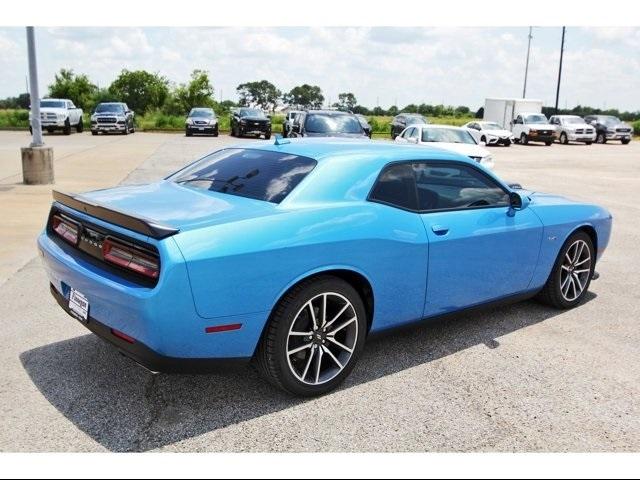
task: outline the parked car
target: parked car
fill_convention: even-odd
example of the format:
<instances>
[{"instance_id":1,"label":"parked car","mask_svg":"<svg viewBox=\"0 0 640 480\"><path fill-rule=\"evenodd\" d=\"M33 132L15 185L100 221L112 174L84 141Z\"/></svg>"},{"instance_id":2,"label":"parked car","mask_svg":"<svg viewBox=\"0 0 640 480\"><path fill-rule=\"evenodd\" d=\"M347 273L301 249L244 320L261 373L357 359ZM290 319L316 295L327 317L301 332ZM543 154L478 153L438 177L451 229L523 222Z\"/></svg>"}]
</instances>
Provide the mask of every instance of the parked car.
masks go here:
<instances>
[{"instance_id":1,"label":"parked car","mask_svg":"<svg viewBox=\"0 0 640 480\"><path fill-rule=\"evenodd\" d=\"M275 145L262 142L215 151L156 184L123 186L76 195L54 192L54 202L38 245L54 298L65 311L127 356L154 371L181 372L223 368L252 361L272 384L299 396L319 395L335 389L350 373L361 354L366 337L385 330L462 311L536 296L554 307L562 309L577 307L587 294L595 268L609 242L612 218L605 208L536 192L511 190L499 178L466 157L440 149L379 142L332 139L289 140L277 138ZM87 357L76 361L98 369Z\"/></svg>"},{"instance_id":2,"label":"parked car","mask_svg":"<svg viewBox=\"0 0 640 480\"><path fill-rule=\"evenodd\" d=\"M615 116L601 115L591 115L585 117L585 121L596 129L596 142L603 144L610 140L619 140L622 144L626 144L630 143L633 132L632 127Z\"/></svg>"},{"instance_id":3,"label":"parked car","mask_svg":"<svg viewBox=\"0 0 640 480\"><path fill-rule=\"evenodd\" d=\"M56 130L60 130L66 135L70 135L73 127L79 133L83 132L83 113L82 109L76 107L72 101L67 99L48 98L40 100L40 118L42 130L52 133ZM30 125L29 129L32 134L31 119L32 115L30 111L29 116Z\"/></svg>"},{"instance_id":4,"label":"parked car","mask_svg":"<svg viewBox=\"0 0 640 480\"><path fill-rule=\"evenodd\" d=\"M478 143L482 142L488 146L491 145L501 145L510 146L514 138L512 132L495 122L485 121L472 121L464 125L464 128L468 128Z\"/></svg>"},{"instance_id":5,"label":"parked car","mask_svg":"<svg viewBox=\"0 0 640 480\"><path fill-rule=\"evenodd\" d=\"M569 142L582 142L590 146L596 139L596 132L594 127L586 123L584 119L578 116L572 115L554 115L549 119L549 123L555 127L554 137L562 144L569 144Z\"/></svg>"},{"instance_id":6,"label":"parked car","mask_svg":"<svg viewBox=\"0 0 640 480\"><path fill-rule=\"evenodd\" d=\"M283 124L283 130L282 134L285 139L289 136L295 120L299 115L304 112L297 110L293 110L288 112L287 111Z\"/></svg>"},{"instance_id":7,"label":"parked car","mask_svg":"<svg viewBox=\"0 0 640 480\"><path fill-rule=\"evenodd\" d=\"M185 121L185 136L191 136L194 134L210 134L216 137L219 135L219 124L218 119L213 109L202 107L197 107L191 109Z\"/></svg>"},{"instance_id":8,"label":"parked car","mask_svg":"<svg viewBox=\"0 0 640 480\"><path fill-rule=\"evenodd\" d=\"M372 136L372 127L369 123L367 118L364 115L360 114L356 114L356 116L360 123L364 131L365 135L369 137L370 139Z\"/></svg>"},{"instance_id":9,"label":"parked car","mask_svg":"<svg viewBox=\"0 0 640 480\"><path fill-rule=\"evenodd\" d=\"M407 128L394 140L399 143L410 143L422 145L428 145L442 148L466 156L488 168L493 168L494 164L492 155L487 149L479 145L474 137L467 128L441 125L413 125Z\"/></svg>"},{"instance_id":10,"label":"parked car","mask_svg":"<svg viewBox=\"0 0 640 480\"><path fill-rule=\"evenodd\" d=\"M272 126L271 119L265 115L263 110L255 108L247 108L243 107L232 111L230 123L231 131L231 136L242 137L247 135L258 136L256 137L264 136L265 140L271 137Z\"/></svg>"},{"instance_id":11,"label":"parked car","mask_svg":"<svg viewBox=\"0 0 640 480\"><path fill-rule=\"evenodd\" d=\"M428 120L423 116L418 114L413 114L401 113L394 117L391 123L391 137L393 140L407 127L411 125L418 124L429 124Z\"/></svg>"},{"instance_id":12,"label":"parked car","mask_svg":"<svg viewBox=\"0 0 640 480\"><path fill-rule=\"evenodd\" d=\"M104 133L121 133L125 135L135 132L134 116L134 112L128 108L127 104L120 102L105 102L97 105L91 116L91 131L92 135L96 135L101 132Z\"/></svg>"},{"instance_id":13,"label":"parked car","mask_svg":"<svg viewBox=\"0 0 640 480\"><path fill-rule=\"evenodd\" d=\"M536 113L521 113L513 121L512 131L515 141L525 145L532 141L545 143L548 146L553 145L555 128L549 123L547 118L544 114Z\"/></svg>"},{"instance_id":14,"label":"parked car","mask_svg":"<svg viewBox=\"0 0 640 480\"><path fill-rule=\"evenodd\" d=\"M291 137L346 137L361 138L366 136L366 135L357 117L351 113L335 110L310 110L300 114L295 121L291 133Z\"/></svg>"}]
</instances>

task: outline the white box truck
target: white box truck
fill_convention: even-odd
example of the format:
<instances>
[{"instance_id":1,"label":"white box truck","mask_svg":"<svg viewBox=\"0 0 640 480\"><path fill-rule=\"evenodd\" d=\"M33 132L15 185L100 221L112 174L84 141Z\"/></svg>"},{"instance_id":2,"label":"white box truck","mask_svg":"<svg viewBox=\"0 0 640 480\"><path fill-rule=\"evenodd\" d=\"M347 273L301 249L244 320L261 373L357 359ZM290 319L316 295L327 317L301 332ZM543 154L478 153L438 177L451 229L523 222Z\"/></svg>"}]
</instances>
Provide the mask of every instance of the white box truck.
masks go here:
<instances>
[{"instance_id":1,"label":"white box truck","mask_svg":"<svg viewBox=\"0 0 640 480\"><path fill-rule=\"evenodd\" d=\"M519 113L541 113L543 103L541 100L516 98L486 98L484 110L483 120L488 121L495 122L502 126L506 129L511 130L513 121Z\"/></svg>"}]
</instances>

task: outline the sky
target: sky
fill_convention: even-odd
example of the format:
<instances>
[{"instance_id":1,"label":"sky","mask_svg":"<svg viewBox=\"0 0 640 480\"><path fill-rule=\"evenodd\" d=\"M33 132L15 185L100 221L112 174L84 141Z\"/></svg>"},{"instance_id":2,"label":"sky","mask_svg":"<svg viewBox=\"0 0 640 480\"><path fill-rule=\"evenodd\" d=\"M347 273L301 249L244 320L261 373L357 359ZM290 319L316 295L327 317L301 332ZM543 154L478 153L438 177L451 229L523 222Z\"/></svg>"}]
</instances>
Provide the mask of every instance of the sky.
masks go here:
<instances>
[{"instance_id":1,"label":"sky","mask_svg":"<svg viewBox=\"0 0 640 480\"><path fill-rule=\"evenodd\" d=\"M210 28L188 27L90 27L37 27L36 32L40 89L45 93L56 72L63 68L86 74L101 87L107 87L122 69L144 69L160 73L175 83L187 82L192 69L208 70L218 99L237 99L236 86L244 82L267 79L283 91L304 83L320 86L327 100L336 101L340 92L353 92L360 104L370 107L426 103L430 104L465 105L475 109L483 105L485 97L521 97L523 87L528 27L454 28L448 27L228 27ZM567 27L559 107L570 107L578 104L632 111L640 110L640 27ZM543 100L545 105L554 105L560 51L561 27L534 27L526 97ZM0 99L26 91L27 62L25 29L20 27L0 27Z\"/></svg>"}]
</instances>

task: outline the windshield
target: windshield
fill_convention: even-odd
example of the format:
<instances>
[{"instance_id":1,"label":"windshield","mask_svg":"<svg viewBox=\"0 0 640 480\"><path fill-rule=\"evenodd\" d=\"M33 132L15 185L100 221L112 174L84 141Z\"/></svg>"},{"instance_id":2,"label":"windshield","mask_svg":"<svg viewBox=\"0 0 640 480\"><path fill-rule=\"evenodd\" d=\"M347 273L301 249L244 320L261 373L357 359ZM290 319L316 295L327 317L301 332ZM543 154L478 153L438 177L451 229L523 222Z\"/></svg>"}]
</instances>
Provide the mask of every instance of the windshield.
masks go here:
<instances>
[{"instance_id":1,"label":"windshield","mask_svg":"<svg viewBox=\"0 0 640 480\"><path fill-rule=\"evenodd\" d=\"M584 120L580 117L576 116L571 116L573 117L564 117L563 120L562 120L564 124L585 124Z\"/></svg>"},{"instance_id":2,"label":"windshield","mask_svg":"<svg viewBox=\"0 0 640 480\"><path fill-rule=\"evenodd\" d=\"M249 117L247 116L256 117L265 117L265 115L263 111L259 109L241 109L240 112L240 117Z\"/></svg>"},{"instance_id":3,"label":"windshield","mask_svg":"<svg viewBox=\"0 0 640 480\"><path fill-rule=\"evenodd\" d=\"M525 118L525 123L528 124L547 124L548 122L547 118L543 115L541 114L538 114L534 115L527 115Z\"/></svg>"},{"instance_id":4,"label":"windshield","mask_svg":"<svg viewBox=\"0 0 640 480\"><path fill-rule=\"evenodd\" d=\"M308 133L334 133L357 134L363 133L360 123L355 116L342 114L310 114L306 116L305 129Z\"/></svg>"},{"instance_id":5,"label":"windshield","mask_svg":"<svg viewBox=\"0 0 640 480\"><path fill-rule=\"evenodd\" d=\"M201 117L210 118L214 116L214 112L210 109L192 109L189 114L189 117Z\"/></svg>"},{"instance_id":6,"label":"windshield","mask_svg":"<svg viewBox=\"0 0 640 480\"><path fill-rule=\"evenodd\" d=\"M500 125L496 123L490 122L486 122L488 123L483 123L481 124L484 130L501 130L505 129Z\"/></svg>"},{"instance_id":7,"label":"windshield","mask_svg":"<svg viewBox=\"0 0 640 480\"><path fill-rule=\"evenodd\" d=\"M65 108L65 103L64 101L52 100L41 100L40 105L41 108Z\"/></svg>"},{"instance_id":8,"label":"windshield","mask_svg":"<svg viewBox=\"0 0 640 480\"><path fill-rule=\"evenodd\" d=\"M413 115L411 116L407 116L406 119L406 125L419 124L423 124L428 123L425 118L419 115Z\"/></svg>"},{"instance_id":9,"label":"windshield","mask_svg":"<svg viewBox=\"0 0 640 480\"><path fill-rule=\"evenodd\" d=\"M119 104L99 104L96 108L95 112L98 113L115 113L124 111L124 109L123 105Z\"/></svg>"},{"instance_id":10,"label":"windshield","mask_svg":"<svg viewBox=\"0 0 640 480\"><path fill-rule=\"evenodd\" d=\"M601 117L600 120L602 123L608 126L612 126L621 123L621 121L616 117L612 116L609 116L605 117Z\"/></svg>"},{"instance_id":11,"label":"windshield","mask_svg":"<svg viewBox=\"0 0 640 480\"><path fill-rule=\"evenodd\" d=\"M276 203L280 203L306 176L316 166L316 161L310 158L270 151L250 149L234 149L221 150L213 153L171 176L169 180L196 188Z\"/></svg>"},{"instance_id":12,"label":"windshield","mask_svg":"<svg viewBox=\"0 0 640 480\"><path fill-rule=\"evenodd\" d=\"M422 142L454 143L471 144L476 144L476 143L472 136L468 131L464 130L441 128L424 128L422 131Z\"/></svg>"}]
</instances>

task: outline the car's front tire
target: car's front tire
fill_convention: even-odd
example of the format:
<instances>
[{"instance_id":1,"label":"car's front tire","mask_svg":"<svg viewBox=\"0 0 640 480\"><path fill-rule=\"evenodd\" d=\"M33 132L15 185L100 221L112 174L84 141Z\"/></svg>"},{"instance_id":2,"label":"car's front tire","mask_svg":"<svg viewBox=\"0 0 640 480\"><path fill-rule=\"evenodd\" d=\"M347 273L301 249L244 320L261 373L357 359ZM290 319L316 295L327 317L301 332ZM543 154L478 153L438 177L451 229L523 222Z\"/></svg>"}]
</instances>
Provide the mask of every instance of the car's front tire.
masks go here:
<instances>
[{"instance_id":1,"label":"car's front tire","mask_svg":"<svg viewBox=\"0 0 640 480\"><path fill-rule=\"evenodd\" d=\"M630 143L630 139L624 139L620 141L622 142L621 143L624 145L626 145Z\"/></svg>"},{"instance_id":2,"label":"car's front tire","mask_svg":"<svg viewBox=\"0 0 640 480\"><path fill-rule=\"evenodd\" d=\"M601 144L605 144L607 140L605 134L603 133L598 133L596 139L596 143Z\"/></svg>"},{"instance_id":3,"label":"car's front tire","mask_svg":"<svg viewBox=\"0 0 640 480\"><path fill-rule=\"evenodd\" d=\"M568 309L577 306L584 298L590 285L595 266L595 251L591 237L585 231L579 231L572 234L567 240L560 251L550 275L544 287L538 295L538 299L544 303L560 309Z\"/></svg>"},{"instance_id":4,"label":"car's front tire","mask_svg":"<svg viewBox=\"0 0 640 480\"><path fill-rule=\"evenodd\" d=\"M569 143L568 138L565 132L562 132L560 136L560 142L561 144L568 145Z\"/></svg>"},{"instance_id":5,"label":"car's front tire","mask_svg":"<svg viewBox=\"0 0 640 480\"><path fill-rule=\"evenodd\" d=\"M82 133L84 129L83 121L82 118L79 121L77 127L76 125L76 129L77 133Z\"/></svg>"},{"instance_id":6,"label":"car's front tire","mask_svg":"<svg viewBox=\"0 0 640 480\"><path fill-rule=\"evenodd\" d=\"M349 375L362 351L367 329L366 313L363 302L356 290L348 283L337 277L326 275L307 280L292 288L280 301L273 312L257 351L255 360L259 371L269 382L293 395L310 397L324 394L334 389Z\"/></svg>"},{"instance_id":7,"label":"car's front tire","mask_svg":"<svg viewBox=\"0 0 640 480\"><path fill-rule=\"evenodd\" d=\"M520 143L524 145L527 145L528 143L528 136L523 132L520 137Z\"/></svg>"},{"instance_id":8,"label":"car's front tire","mask_svg":"<svg viewBox=\"0 0 640 480\"><path fill-rule=\"evenodd\" d=\"M63 129L63 134L66 135L70 135L71 133L71 125L69 120L67 117L67 121L66 119Z\"/></svg>"}]
</instances>

